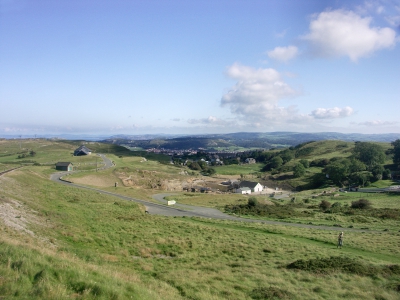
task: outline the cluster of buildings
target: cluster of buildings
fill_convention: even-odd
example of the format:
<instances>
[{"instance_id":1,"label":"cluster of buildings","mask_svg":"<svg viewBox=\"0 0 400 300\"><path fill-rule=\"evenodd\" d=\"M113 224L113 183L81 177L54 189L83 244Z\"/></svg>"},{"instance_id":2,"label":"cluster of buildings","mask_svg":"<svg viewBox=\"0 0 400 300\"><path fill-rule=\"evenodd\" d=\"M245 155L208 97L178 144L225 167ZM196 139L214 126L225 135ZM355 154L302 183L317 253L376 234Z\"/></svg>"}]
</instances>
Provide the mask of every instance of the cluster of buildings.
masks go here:
<instances>
[{"instance_id":1,"label":"cluster of buildings","mask_svg":"<svg viewBox=\"0 0 400 300\"><path fill-rule=\"evenodd\" d=\"M70 162L58 162L55 164L56 170L63 171L73 171L73 164ZM93 152L90 149L83 145L74 150L74 156L80 156L89 155Z\"/></svg>"}]
</instances>

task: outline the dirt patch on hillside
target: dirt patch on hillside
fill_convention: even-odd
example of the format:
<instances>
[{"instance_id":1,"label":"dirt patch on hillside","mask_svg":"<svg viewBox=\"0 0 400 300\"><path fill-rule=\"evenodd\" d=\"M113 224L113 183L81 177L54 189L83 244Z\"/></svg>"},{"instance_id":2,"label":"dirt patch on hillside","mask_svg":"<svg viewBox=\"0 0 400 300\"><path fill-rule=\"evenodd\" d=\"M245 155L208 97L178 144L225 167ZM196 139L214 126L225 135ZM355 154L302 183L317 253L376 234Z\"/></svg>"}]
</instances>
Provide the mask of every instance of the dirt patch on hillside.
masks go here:
<instances>
[{"instance_id":1,"label":"dirt patch on hillside","mask_svg":"<svg viewBox=\"0 0 400 300\"><path fill-rule=\"evenodd\" d=\"M29 211L18 202L17 201L1 197L0 200L0 218L6 227L14 228L15 230L24 232L30 235L34 236L33 232L27 228L30 222L34 220L36 216L32 215Z\"/></svg>"},{"instance_id":2,"label":"dirt patch on hillside","mask_svg":"<svg viewBox=\"0 0 400 300\"><path fill-rule=\"evenodd\" d=\"M34 232L28 229L29 224L41 224L40 219L37 215L37 212L33 211L28 207L20 202L4 195L0 195L0 223L2 223L7 227L12 228L18 231L26 233L30 235L34 236ZM4 175L0 177L0 184L4 192L16 192L23 188L19 185L17 183L13 178ZM16 174L20 171L14 171L13 174Z\"/></svg>"},{"instance_id":3,"label":"dirt patch on hillside","mask_svg":"<svg viewBox=\"0 0 400 300\"><path fill-rule=\"evenodd\" d=\"M234 192L229 186L229 182L240 180L240 176L228 175L211 177L205 176L191 176L185 170L177 175L167 175L157 171L139 170L136 172L114 172L114 176L103 177L95 174L89 175L79 178L70 178L66 177L65 179L77 184L89 185L99 187L111 187L115 185L115 181L120 186L174 192L187 191L192 191L199 192L203 188L207 189L207 192L214 192L219 193ZM272 194L276 192L275 186L274 184L274 189L265 189L261 194ZM261 184L265 185L265 183L261 181ZM255 177L253 180L256 181Z\"/></svg>"},{"instance_id":4,"label":"dirt patch on hillside","mask_svg":"<svg viewBox=\"0 0 400 300\"><path fill-rule=\"evenodd\" d=\"M69 177L63 178L76 184L78 184L89 185L99 187L110 187L114 186L116 178L110 177L101 177L94 175L90 175L79 178L67 178Z\"/></svg>"}]
</instances>

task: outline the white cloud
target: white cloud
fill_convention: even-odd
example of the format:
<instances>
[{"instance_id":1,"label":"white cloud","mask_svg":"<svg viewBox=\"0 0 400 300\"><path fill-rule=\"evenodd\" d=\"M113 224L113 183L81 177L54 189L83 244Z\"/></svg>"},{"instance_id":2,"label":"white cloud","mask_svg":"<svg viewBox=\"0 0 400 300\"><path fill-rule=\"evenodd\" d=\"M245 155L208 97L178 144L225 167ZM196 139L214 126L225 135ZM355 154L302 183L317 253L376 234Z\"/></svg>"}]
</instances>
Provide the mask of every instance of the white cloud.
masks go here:
<instances>
[{"instance_id":1,"label":"white cloud","mask_svg":"<svg viewBox=\"0 0 400 300\"><path fill-rule=\"evenodd\" d=\"M360 125L369 127L384 126L389 126L394 125L400 123L398 122L393 122L377 120L371 120L373 121L369 121L358 123L358 125Z\"/></svg>"},{"instance_id":2,"label":"white cloud","mask_svg":"<svg viewBox=\"0 0 400 300\"><path fill-rule=\"evenodd\" d=\"M318 108L315 110L311 112L311 116L317 119L333 119L346 117L351 115L355 112L352 108L347 106L348 107L340 108L336 107L332 108L324 109L326 108Z\"/></svg>"},{"instance_id":3,"label":"white cloud","mask_svg":"<svg viewBox=\"0 0 400 300\"><path fill-rule=\"evenodd\" d=\"M223 120L213 116L209 116L208 118L194 119L189 119L187 122L190 124L200 124L217 125L227 125L229 122Z\"/></svg>"},{"instance_id":4,"label":"white cloud","mask_svg":"<svg viewBox=\"0 0 400 300\"><path fill-rule=\"evenodd\" d=\"M310 32L302 38L309 42L314 54L319 56L332 57L348 56L352 61L356 61L362 57L368 56L378 50L393 47L396 41L396 34L394 30L388 27L382 28L369 26L373 18L367 17L363 17L351 11L341 10L336 10L332 11L326 11L319 14L312 20L309 26Z\"/></svg>"},{"instance_id":5,"label":"white cloud","mask_svg":"<svg viewBox=\"0 0 400 300\"><path fill-rule=\"evenodd\" d=\"M289 46L287 47L277 47L272 50L267 52L267 55L271 58L279 61L286 62L292 59L297 56L298 52L298 48L295 46Z\"/></svg>"},{"instance_id":6,"label":"white cloud","mask_svg":"<svg viewBox=\"0 0 400 300\"><path fill-rule=\"evenodd\" d=\"M229 77L237 80L237 83L221 98L221 105L230 107L232 113L242 117L263 118L275 119L288 114L287 109L278 106L278 101L284 98L293 96L297 94L288 84L283 81L279 72L271 68L263 69L256 69L235 63L227 69L227 74Z\"/></svg>"},{"instance_id":7,"label":"white cloud","mask_svg":"<svg viewBox=\"0 0 400 300\"><path fill-rule=\"evenodd\" d=\"M390 25L395 26L400 26L400 15L392 15L390 16L386 16L385 19Z\"/></svg>"},{"instance_id":8,"label":"white cloud","mask_svg":"<svg viewBox=\"0 0 400 300\"><path fill-rule=\"evenodd\" d=\"M280 38L286 37L285 36L287 32L287 29L284 30L280 32L276 33L275 32L275 37Z\"/></svg>"}]
</instances>

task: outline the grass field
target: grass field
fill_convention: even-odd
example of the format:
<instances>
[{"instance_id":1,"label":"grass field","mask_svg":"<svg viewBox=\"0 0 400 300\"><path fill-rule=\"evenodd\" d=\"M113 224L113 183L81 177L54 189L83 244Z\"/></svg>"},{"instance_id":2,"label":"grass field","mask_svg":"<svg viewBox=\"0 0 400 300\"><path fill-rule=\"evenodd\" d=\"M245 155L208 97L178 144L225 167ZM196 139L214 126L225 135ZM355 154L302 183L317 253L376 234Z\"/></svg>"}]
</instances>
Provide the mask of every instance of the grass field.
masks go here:
<instances>
[{"instance_id":1,"label":"grass field","mask_svg":"<svg viewBox=\"0 0 400 300\"><path fill-rule=\"evenodd\" d=\"M251 164L233 165L219 166L215 167L215 169L218 174L225 175L241 175L239 174L247 175L258 172L260 172L263 165L259 163L254 163L256 164Z\"/></svg>"},{"instance_id":2,"label":"grass field","mask_svg":"<svg viewBox=\"0 0 400 300\"><path fill-rule=\"evenodd\" d=\"M92 191L63 186L49 180L50 166L28 166L0 177L0 207L8 211L0 226L0 298L11 299L219 299L399 299L400 271L400 234L399 230L377 231L366 230L361 232L346 228L344 249L336 249L337 231L225 221L196 218L172 218L145 214L143 206ZM169 176L179 175L179 168L151 163L145 165L136 158L111 156L117 165L116 169L131 168L135 170L140 167ZM248 198L235 195L204 195L198 196L181 196L193 199L196 203L213 201L225 204ZM396 200L387 195L376 195L370 198L375 207L399 207ZM321 191L296 193L296 203L308 198L318 204L323 197ZM107 182L115 170L84 172L76 176L93 176ZM358 193L342 193L339 201L349 203L359 197ZM141 194L138 190L120 187L117 192ZM60 157L64 159L70 154L68 146ZM296 262L297 269L290 268ZM388 224L394 228L399 225Z\"/></svg>"}]
</instances>

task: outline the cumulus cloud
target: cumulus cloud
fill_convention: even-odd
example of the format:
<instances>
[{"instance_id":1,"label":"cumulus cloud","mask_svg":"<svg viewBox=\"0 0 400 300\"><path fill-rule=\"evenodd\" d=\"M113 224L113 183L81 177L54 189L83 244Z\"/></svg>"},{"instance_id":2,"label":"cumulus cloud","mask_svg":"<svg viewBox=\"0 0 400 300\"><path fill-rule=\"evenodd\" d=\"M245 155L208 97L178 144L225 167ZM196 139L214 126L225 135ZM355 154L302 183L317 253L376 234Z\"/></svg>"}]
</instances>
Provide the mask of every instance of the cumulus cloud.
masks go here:
<instances>
[{"instance_id":1,"label":"cumulus cloud","mask_svg":"<svg viewBox=\"0 0 400 300\"><path fill-rule=\"evenodd\" d=\"M311 116L315 118L316 119L330 119L343 118L351 115L355 112L354 111L351 107L345 106L347 107L341 108L337 107L325 109L327 108L318 108L315 110L311 112Z\"/></svg>"},{"instance_id":2,"label":"cumulus cloud","mask_svg":"<svg viewBox=\"0 0 400 300\"><path fill-rule=\"evenodd\" d=\"M277 47L273 49L275 50L268 51L267 54L270 58L283 62L286 62L292 59L297 56L298 52L298 48L295 46L290 46L286 47Z\"/></svg>"},{"instance_id":3,"label":"cumulus cloud","mask_svg":"<svg viewBox=\"0 0 400 300\"><path fill-rule=\"evenodd\" d=\"M388 27L383 28L371 26L372 17L362 17L354 12L338 9L340 10L326 11L316 15L309 25L310 32L302 38L309 43L314 54L319 56L328 57L333 57L348 56L351 60L355 62L360 58L370 55L376 51L394 46L396 42L396 32L392 29Z\"/></svg>"},{"instance_id":4,"label":"cumulus cloud","mask_svg":"<svg viewBox=\"0 0 400 300\"><path fill-rule=\"evenodd\" d=\"M262 118L267 117L271 120L288 114L287 109L278 106L279 100L296 95L298 93L291 88L288 84L284 82L280 73L274 69L270 68L264 69L256 69L235 63L227 69L227 76L238 81L221 99L221 106L228 106L232 113L243 117Z\"/></svg>"}]
</instances>

